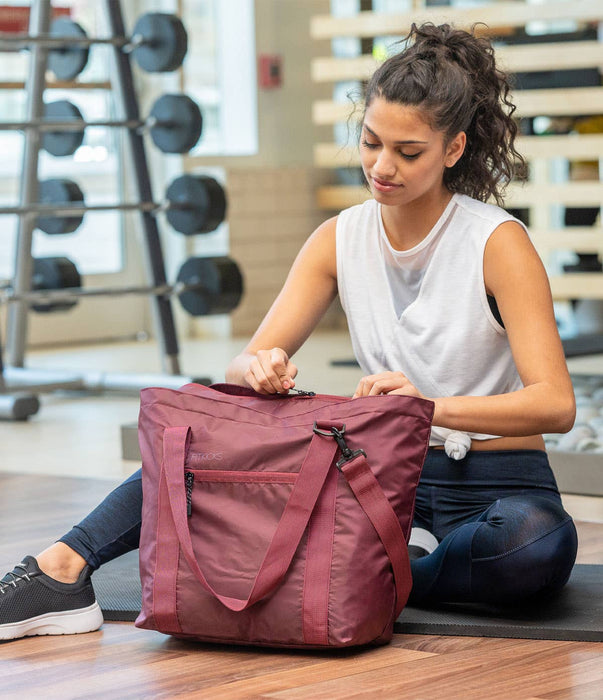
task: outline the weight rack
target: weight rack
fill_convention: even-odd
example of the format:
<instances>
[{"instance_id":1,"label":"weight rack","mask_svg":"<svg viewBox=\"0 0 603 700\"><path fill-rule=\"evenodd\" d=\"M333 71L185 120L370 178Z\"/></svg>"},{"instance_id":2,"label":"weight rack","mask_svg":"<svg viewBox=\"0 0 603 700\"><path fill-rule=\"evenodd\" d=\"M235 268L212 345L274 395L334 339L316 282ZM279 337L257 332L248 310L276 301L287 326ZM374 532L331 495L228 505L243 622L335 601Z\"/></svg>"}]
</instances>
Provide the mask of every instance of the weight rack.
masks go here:
<instances>
[{"instance_id":1,"label":"weight rack","mask_svg":"<svg viewBox=\"0 0 603 700\"><path fill-rule=\"evenodd\" d=\"M180 375L179 348L170 298L158 293L151 296L153 324L160 348L163 375L128 375L97 372L74 376L61 372L30 370L24 367L29 307L25 297L31 291L33 267L32 244L36 219L27 212L38 202L38 165L42 131L30 127L25 131L20 186L20 209L13 288L15 295L24 299L10 304L8 309L6 342L7 362L2 361L2 340L0 336L0 419L22 420L38 412L39 402L35 392L62 390L115 390L137 393L142 388L151 384L174 387L193 381L209 383L209 378L193 378ZM124 51L116 39L125 36L125 28L119 0L101 0L109 29L109 39L114 65L112 87L119 119L133 123L141 122L129 53ZM161 290L168 284L157 222L152 212L142 208L140 212L143 237L144 271L148 285ZM26 118L28 122L39 123L44 115L45 76L48 60L48 46L42 42L31 42L29 72L26 82L27 100ZM133 167L137 198L141 202L153 202L152 190L143 137L136 128L129 128L128 133L128 148ZM29 34L31 38L48 36L50 27L51 0L33 0L30 9Z\"/></svg>"}]
</instances>

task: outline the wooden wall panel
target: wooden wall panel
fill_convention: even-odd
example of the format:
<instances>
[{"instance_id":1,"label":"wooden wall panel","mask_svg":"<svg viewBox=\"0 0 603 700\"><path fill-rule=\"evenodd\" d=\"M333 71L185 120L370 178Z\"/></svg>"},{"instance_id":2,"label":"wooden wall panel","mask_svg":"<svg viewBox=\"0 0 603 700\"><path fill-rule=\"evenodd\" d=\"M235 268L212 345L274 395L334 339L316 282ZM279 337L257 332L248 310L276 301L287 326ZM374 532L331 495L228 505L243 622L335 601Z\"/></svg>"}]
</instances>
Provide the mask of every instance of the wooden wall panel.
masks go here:
<instances>
[{"instance_id":1,"label":"wooden wall panel","mask_svg":"<svg viewBox=\"0 0 603 700\"><path fill-rule=\"evenodd\" d=\"M494 28L521 27L531 21L553 21L557 20L598 21L603 20L603 7L600 0L575 0L571 2L549 2L538 4L529 4L521 2L494 2L480 7L464 8L435 7L404 13L388 13L362 12L350 17L339 17L324 15L313 17L311 24L311 34L314 39L331 39L337 37L374 37L407 33L413 22L419 23L427 21L438 23L447 22L460 26L470 26L476 23L486 24L482 31L492 33Z\"/></svg>"},{"instance_id":2,"label":"wooden wall panel","mask_svg":"<svg viewBox=\"0 0 603 700\"><path fill-rule=\"evenodd\" d=\"M508 72L531 71L548 71L560 69L577 69L595 67L603 67L603 43L595 41L566 42L561 52L557 43L513 46L502 46L496 50L497 63ZM380 63L371 54L350 58L324 57L316 58L311 63L312 77L315 82L329 82L368 79Z\"/></svg>"},{"instance_id":3,"label":"wooden wall panel","mask_svg":"<svg viewBox=\"0 0 603 700\"><path fill-rule=\"evenodd\" d=\"M512 97L517 109L514 116L521 117L552 116L597 115L603 113L603 87L574 87L576 88L517 90ZM316 125L323 126L346 122L362 115L362 103L342 102L330 100L318 100L313 103L312 114L313 120Z\"/></svg>"},{"instance_id":4,"label":"wooden wall panel","mask_svg":"<svg viewBox=\"0 0 603 700\"><path fill-rule=\"evenodd\" d=\"M518 138L516 142L517 149L526 159L531 160L539 158L565 158L569 160L587 160L593 158L593 154L603 153L603 134L570 134L566 135L534 136L523 136ZM348 146L343 146L333 143L317 143L314 147L314 162L317 167L325 168L360 167L360 160L357 146L353 143Z\"/></svg>"},{"instance_id":5,"label":"wooden wall panel","mask_svg":"<svg viewBox=\"0 0 603 700\"><path fill-rule=\"evenodd\" d=\"M590 171L589 180L559 182L559 166L554 177L552 163L564 159L574 163L578 161L603 162L603 133L571 133L555 135L518 137L517 147L530 166L529 182L511 184L507 189L506 207L529 210L532 238L545 262L554 250L568 250L580 253L603 253L603 231L600 221L591 228L560 228L551 224L554 207L603 207L603 183ZM431 21L469 28L476 22L481 22L478 32L496 37L503 37L535 20L543 21L574 20L577 30L603 23L603 2L599 0L563 0L535 5L524 2L493 2L477 8L425 7L404 13L360 12L350 17L318 16L311 20L311 34L315 39L392 37L406 35L412 22ZM530 73L548 71L603 69L603 40L555 41L552 34L551 41L497 46L497 61L508 72ZM603 84L598 86L515 90L513 97L518 118L538 117L565 118L603 115ZM311 105L314 124L322 128L347 124L350 142L347 146L323 141L314 144L314 162L316 167L328 170L358 168L360 164L355 138L356 126L362 116L363 104L350 101L320 100ZM316 58L311 63L312 78L317 84L367 80L379 64L371 54L347 58L328 56ZM565 274L551 279L555 298L603 298L603 275ZM363 201L370 196L365 187L346 184L330 184L317 189L317 203L320 208L336 211Z\"/></svg>"}]
</instances>

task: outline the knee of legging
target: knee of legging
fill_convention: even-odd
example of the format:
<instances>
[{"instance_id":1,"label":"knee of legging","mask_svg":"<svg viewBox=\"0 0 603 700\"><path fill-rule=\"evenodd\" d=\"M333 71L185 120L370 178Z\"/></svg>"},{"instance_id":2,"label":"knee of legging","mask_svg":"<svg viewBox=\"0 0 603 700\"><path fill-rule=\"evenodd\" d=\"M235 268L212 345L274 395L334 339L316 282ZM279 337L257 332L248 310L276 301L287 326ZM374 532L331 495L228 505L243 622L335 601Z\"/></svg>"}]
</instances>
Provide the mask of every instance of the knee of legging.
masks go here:
<instances>
[{"instance_id":1,"label":"knee of legging","mask_svg":"<svg viewBox=\"0 0 603 700\"><path fill-rule=\"evenodd\" d=\"M558 590L567 582L574 564L577 550L577 536L573 521L559 503L542 497L514 497L502 499L491 507L482 525L475 533L472 543L472 580L478 598L486 602L515 603Z\"/></svg>"},{"instance_id":2,"label":"knee of legging","mask_svg":"<svg viewBox=\"0 0 603 700\"><path fill-rule=\"evenodd\" d=\"M576 544L575 529L570 517L563 508L560 502L540 496L520 495L500 499L491 505L481 518L483 524L476 532L473 538L471 555L473 559L500 557L528 546L546 537L550 540L558 540L562 543L561 550L573 553L574 559Z\"/></svg>"},{"instance_id":3,"label":"knee of legging","mask_svg":"<svg viewBox=\"0 0 603 700\"><path fill-rule=\"evenodd\" d=\"M137 482L142 480L142 470L140 467L139 469L132 473L123 483L124 484L128 484L133 482Z\"/></svg>"},{"instance_id":4,"label":"knee of legging","mask_svg":"<svg viewBox=\"0 0 603 700\"><path fill-rule=\"evenodd\" d=\"M504 554L472 560L472 586L475 599L483 602L508 605L519 604L546 596L557 591L563 587L569 578L575 561L577 546L576 530L571 519L567 517L563 522L540 537Z\"/></svg>"}]
</instances>

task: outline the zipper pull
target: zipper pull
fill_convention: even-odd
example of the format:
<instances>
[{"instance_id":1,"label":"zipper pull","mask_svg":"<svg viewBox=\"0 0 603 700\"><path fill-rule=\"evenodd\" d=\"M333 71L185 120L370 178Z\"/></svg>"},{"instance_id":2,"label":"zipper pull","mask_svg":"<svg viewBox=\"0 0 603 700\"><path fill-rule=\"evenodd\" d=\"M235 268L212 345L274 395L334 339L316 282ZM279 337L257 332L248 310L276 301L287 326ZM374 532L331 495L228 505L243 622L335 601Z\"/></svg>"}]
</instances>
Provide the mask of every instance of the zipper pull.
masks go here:
<instances>
[{"instance_id":1,"label":"zipper pull","mask_svg":"<svg viewBox=\"0 0 603 700\"><path fill-rule=\"evenodd\" d=\"M295 388L292 388L288 391L291 391L296 392L298 396L312 397L316 395L316 393L312 391L306 391Z\"/></svg>"},{"instance_id":2,"label":"zipper pull","mask_svg":"<svg viewBox=\"0 0 603 700\"><path fill-rule=\"evenodd\" d=\"M186 493L187 513L187 517L191 517L192 513L192 493L194 481L194 473L186 471L185 474L185 487Z\"/></svg>"}]
</instances>

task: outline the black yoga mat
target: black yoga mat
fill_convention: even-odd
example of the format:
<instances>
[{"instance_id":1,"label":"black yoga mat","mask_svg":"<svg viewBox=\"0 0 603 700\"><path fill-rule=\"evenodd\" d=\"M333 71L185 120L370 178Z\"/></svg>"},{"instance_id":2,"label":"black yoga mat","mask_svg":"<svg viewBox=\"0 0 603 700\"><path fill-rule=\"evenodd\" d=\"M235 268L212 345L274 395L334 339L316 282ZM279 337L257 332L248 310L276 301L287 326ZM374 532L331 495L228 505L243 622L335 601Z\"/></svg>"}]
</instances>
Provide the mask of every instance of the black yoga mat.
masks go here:
<instances>
[{"instance_id":1,"label":"black yoga mat","mask_svg":"<svg viewBox=\"0 0 603 700\"><path fill-rule=\"evenodd\" d=\"M98 602L101 608L106 621L134 621L141 609L141 587L139 575L139 568L138 551L136 550L120 557L104 565L93 574L92 581Z\"/></svg>"},{"instance_id":2,"label":"black yoga mat","mask_svg":"<svg viewBox=\"0 0 603 700\"><path fill-rule=\"evenodd\" d=\"M540 605L504 614L484 608L453 605L427 610L407 606L396 623L395 632L400 633L454 636L477 636L579 641L603 641L603 565L576 565L568 583L560 593ZM107 621L134 621L140 610L141 592L138 570L138 552L132 552L105 565L94 574L92 579L100 606Z\"/></svg>"},{"instance_id":3,"label":"black yoga mat","mask_svg":"<svg viewBox=\"0 0 603 700\"><path fill-rule=\"evenodd\" d=\"M396 623L395 631L399 633L443 635L448 636L471 636L519 638L575 641L603 641L603 565L576 565L567 584L560 592L546 600L523 609L501 612L481 606L448 605L429 610L406 606Z\"/></svg>"}]
</instances>

